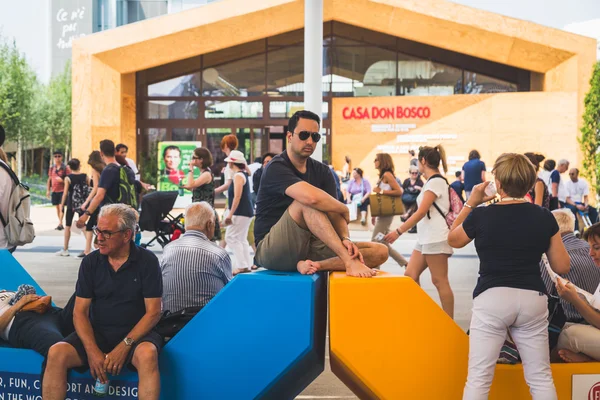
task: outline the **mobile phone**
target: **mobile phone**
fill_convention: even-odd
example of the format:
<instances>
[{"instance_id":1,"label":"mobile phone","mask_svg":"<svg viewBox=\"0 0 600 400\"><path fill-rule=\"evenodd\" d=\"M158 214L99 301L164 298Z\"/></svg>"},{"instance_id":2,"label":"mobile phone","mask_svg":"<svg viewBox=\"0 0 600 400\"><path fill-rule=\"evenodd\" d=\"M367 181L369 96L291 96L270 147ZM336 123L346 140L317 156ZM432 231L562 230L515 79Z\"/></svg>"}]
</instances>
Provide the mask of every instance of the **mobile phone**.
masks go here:
<instances>
[{"instance_id":1,"label":"mobile phone","mask_svg":"<svg viewBox=\"0 0 600 400\"><path fill-rule=\"evenodd\" d=\"M385 235L381 232L377 234L374 238L375 241L379 242L383 242Z\"/></svg>"}]
</instances>

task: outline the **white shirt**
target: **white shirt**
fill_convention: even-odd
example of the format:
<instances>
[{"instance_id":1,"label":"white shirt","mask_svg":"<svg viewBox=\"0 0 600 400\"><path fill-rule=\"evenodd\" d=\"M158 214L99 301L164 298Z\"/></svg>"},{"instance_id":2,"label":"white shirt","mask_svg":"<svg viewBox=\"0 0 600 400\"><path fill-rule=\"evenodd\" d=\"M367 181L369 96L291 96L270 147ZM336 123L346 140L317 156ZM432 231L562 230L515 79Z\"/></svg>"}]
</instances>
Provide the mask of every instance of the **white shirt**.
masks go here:
<instances>
[{"instance_id":1,"label":"white shirt","mask_svg":"<svg viewBox=\"0 0 600 400\"><path fill-rule=\"evenodd\" d=\"M538 177L543 180L546 185L549 189L550 193L552 188L551 175L552 171L543 170L538 173Z\"/></svg>"},{"instance_id":2,"label":"white shirt","mask_svg":"<svg viewBox=\"0 0 600 400\"><path fill-rule=\"evenodd\" d=\"M229 167L229 164L227 164L227 166L225 168L224 175L224 179L222 183L223 184L224 184L233 179L234 174L233 170ZM226 189L223 193L226 198L228 197L228 192Z\"/></svg>"},{"instance_id":3,"label":"white shirt","mask_svg":"<svg viewBox=\"0 0 600 400\"><path fill-rule=\"evenodd\" d=\"M583 203L583 197L589 194L589 186L587 182L582 178L578 178L578 182L574 182L569 178L566 184L568 197L570 197L573 202Z\"/></svg>"},{"instance_id":4,"label":"white shirt","mask_svg":"<svg viewBox=\"0 0 600 400\"><path fill-rule=\"evenodd\" d=\"M129 167L131 168L135 175L135 180L138 181L140 180L140 176L139 171L135 163L132 159L128 158L126 158L126 161Z\"/></svg>"},{"instance_id":5,"label":"white shirt","mask_svg":"<svg viewBox=\"0 0 600 400\"><path fill-rule=\"evenodd\" d=\"M561 202L565 203L568 196L567 181L571 181L570 180L569 178L562 175L560 177L560 181L558 187L558 200Z\"/></svg>"},{"instance_id":6,"label":"white shirt","mask_svg":"<svg viewBox=\"0 0 600 400\"><path fill-rule=\"evenodd\" d=\"M5 291L0 292L0 316L7 312L10 307L9 302L15 295L15 292ZM8 341L8 335L13 323L14 318L8 323L7 328L0 332L0 336L3 340Z\"/></svg>"},{"instance_id":7,"label":"white shirt","mask_svg":"<svg viewBox=\"0 0 600 400\"><path fill-rule=\"evenodd\" d=\"M9 202L10 196L15 186L14 182L6 170L0 165L0 213L5 220L8 216ZM5 234L4 230L4 226L0 226L0 249L4 249L8 248L8 243ZM0 163L6 164L0 160ZM1 221L0 225L2 225Z\"/></svg>"},{"instance_id":8,"label":"white shirt","mask_svg":"<svg viewBox=\"0 0 600 400\"><path fill-rule=\"evenodd\" d=\"M435 202L444 214L444 216L437 210L433 204L429 210L429 218L427 215L417 223L418 244L427 244L443 242L447 241L449 230L445 219L445 215L449 212L450 206L449 191L449 187L445 180L440 178L434 178L427 181L417 199L417 205L420 206L425 192L430 191L436 195Z\"/></svg>"}]
</instances>

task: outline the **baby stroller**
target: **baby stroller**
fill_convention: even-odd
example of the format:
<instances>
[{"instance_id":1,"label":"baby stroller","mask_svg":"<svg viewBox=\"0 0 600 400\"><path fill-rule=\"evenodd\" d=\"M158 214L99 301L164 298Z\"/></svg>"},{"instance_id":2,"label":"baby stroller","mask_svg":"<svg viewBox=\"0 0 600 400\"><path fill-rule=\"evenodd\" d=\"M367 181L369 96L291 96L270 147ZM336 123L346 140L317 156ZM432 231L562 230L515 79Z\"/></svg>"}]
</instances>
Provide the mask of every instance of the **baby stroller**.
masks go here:
<instances>
[{"instance_id":1,"label":"baby stroller","mask_svg":"<svg viewBox=\"0 0 600 400\"><path fill-rule=\"evenodd\" d=\"M166 192L156 191L143 196L142 201L142 209L139 222L140 230L155 232L155 237L147 243L142 243L141 247L145 248L152 245L155 240L163 247L170 242L176 239L185 232L183 221L183 214L173 217L170 213L172 210L178 195L178 191L170 191Z\"/></svg>"}]
</instances>

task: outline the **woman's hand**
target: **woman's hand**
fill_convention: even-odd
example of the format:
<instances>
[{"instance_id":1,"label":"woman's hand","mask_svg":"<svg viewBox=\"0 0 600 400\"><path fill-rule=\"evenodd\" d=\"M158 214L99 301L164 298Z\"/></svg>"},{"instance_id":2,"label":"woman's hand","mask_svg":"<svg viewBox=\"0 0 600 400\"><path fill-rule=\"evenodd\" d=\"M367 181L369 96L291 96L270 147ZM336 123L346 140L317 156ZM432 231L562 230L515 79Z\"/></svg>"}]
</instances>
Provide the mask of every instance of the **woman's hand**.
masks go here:
<instances>
[{"instance_id":1,"label":"woman's hand","mask_svg":"<svg viewBox=\"0 0 600 400\"><path fill-rule=\"evenodd\" d=\"M562 278L558 277L556 281L556 287L558 295L565 300L572 304L580 300L579 294L572 283Z\"/></svg>"},{"instance_id":2,"label":"woman's hand","mask_svg":"<svg viewBox=\"0 0 600 400\"><path fill-rule=\"evenodd\" d=\"M381 189L381 188L377 186L378 187L373 188L373 192L377 194L380 194L382 190Z\"/></svg>"},{"instance_id":3,"label":"woman's hand","mask_svg":"<svg viewBox=\"0 0 600 400\"><path fill-rule=\"evenodd\" d=\"M487 187L491 182L487 181L473 187L471 194L468 200L469 206L476 207L495 198L495 196L486 196L485 191Z\"/></svg>"},{"instance_id":4,"label":"woman's hand","mask_svg":"<svg viewBox=\"0 0 600 400\"><path fill-rule=\"evenodd\" d=\"M188 165L190 173L191 172L193 172L195 165L195 163L193 159L192 161L190 161Z\"/></svg>"}]
</instances>

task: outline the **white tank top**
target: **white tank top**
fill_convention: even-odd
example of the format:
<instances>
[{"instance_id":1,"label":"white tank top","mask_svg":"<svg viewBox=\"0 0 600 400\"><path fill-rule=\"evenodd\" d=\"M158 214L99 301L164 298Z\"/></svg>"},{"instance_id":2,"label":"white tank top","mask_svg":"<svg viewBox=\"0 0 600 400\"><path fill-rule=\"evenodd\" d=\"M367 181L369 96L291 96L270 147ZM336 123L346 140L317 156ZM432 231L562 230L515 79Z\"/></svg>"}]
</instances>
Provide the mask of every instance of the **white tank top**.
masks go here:
<instances>
[{"instance_id":1,"label":"white tank top","mask_svg":"<svg viewBox=\"0 0 600 400\"><path fill-rule=\"evenodd\" d=\"M388 190L386 191L392 190L392 189L391 185L387 184L382 181L379 183L379 187L382 191L384 190Z\"/></svg>"}]
</instances>

